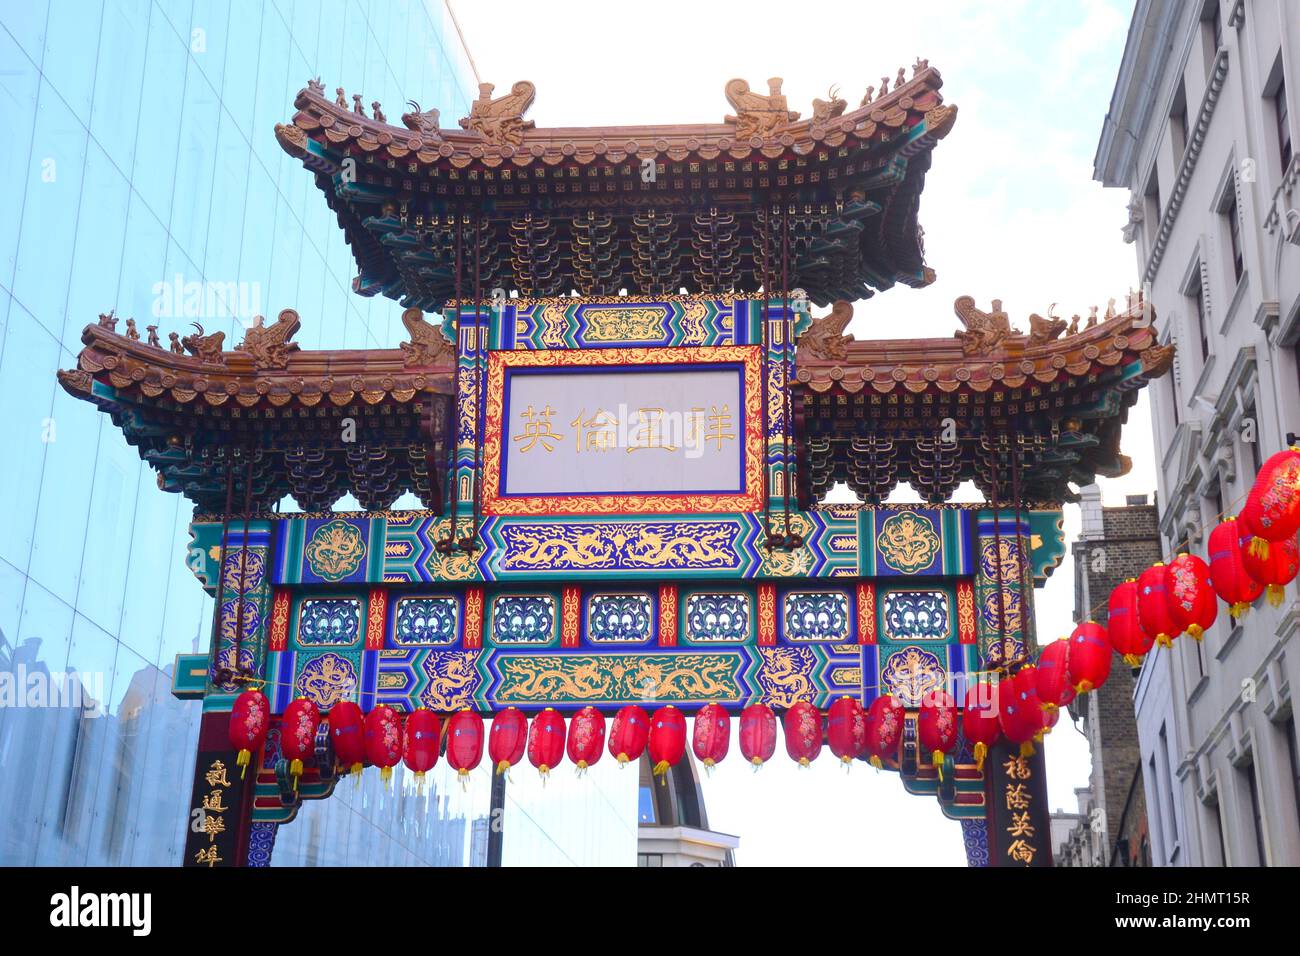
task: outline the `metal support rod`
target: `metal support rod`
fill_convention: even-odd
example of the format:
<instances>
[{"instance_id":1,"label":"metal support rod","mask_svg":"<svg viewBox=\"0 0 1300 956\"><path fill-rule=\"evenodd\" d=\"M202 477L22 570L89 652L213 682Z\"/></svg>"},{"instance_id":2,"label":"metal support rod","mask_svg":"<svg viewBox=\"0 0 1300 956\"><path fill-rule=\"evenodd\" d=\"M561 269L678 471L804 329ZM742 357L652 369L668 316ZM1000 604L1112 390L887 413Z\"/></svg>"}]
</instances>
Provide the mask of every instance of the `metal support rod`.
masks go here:
<instances>
[{"instance_id":1,"label":"metal support rod","mask_svg":"<svg viewBox=\"0 0 1300 956\"><path fill-rule=\"evenodd\" d=\"M493 769L488 826L487 856L486 867L501 867L502 863L504 811L507 775Z\"/></svg>"}]
</instances>

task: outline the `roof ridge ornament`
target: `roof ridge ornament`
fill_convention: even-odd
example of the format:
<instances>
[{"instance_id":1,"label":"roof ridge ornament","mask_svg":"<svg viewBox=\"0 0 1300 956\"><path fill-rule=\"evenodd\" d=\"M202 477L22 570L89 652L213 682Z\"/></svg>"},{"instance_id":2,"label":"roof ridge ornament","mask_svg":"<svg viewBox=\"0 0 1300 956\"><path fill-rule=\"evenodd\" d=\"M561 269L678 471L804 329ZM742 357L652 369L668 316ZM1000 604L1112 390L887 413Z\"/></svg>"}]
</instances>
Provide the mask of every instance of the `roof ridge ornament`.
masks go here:
<instances>
[{"instance_id":1,"label":"roof ridge ornament","mask_svg":"<svg viewBox=\"0 0 1300 956\"><path fill-rule=\"evenodd\" d=\"M1002 308L1002 299L992 299L990 312L984 312L976 307L974 297L965 294L954 301L954 312L965 327L965 331L955 331L954 336L960 340L964 355L987 355L995 349L1009 336L1024 334L1011 326L1008 315Z\"/></svg>"},{"instance_id":2,"label":"roof ridge ornament","mask_svg":"<svg viewBox=\"0 0 1300 956\"><path fill-rule=\"evenodd\" d=\"M418 101L408 100L406 104L410 107L410 111L401 115L401 120L406 127L420 134L423 139L436 140L441 140L440 121L440 111L436 108L422 111Z\"/></svg>"},{"instance_id":3,"label":"roof ridge ornament","mask_svg":"<svg viewBox=\"0 0 1300 956\"><path fill-rule=\"evenodd\" d=\"M800 113L788 109L787 100L781 91L783 79L779 77L768 78L769 93L765 95L752 92L747 81L742 78L733 78L726 83L724 90L727 99L737 115L726 115L723 122L734 126L737 138L765 137L784 129L799 118Z\"/></svg>"},{"instance_id":4,"label":"roof ridge ornament","mask_svg":"<svg viewBox=\"0 0 1300 956\"><path fill-rule=\"evenodd\" d=\"M401 319L411 338L409 342L403 342L398 346L405 354L405 367L454 364L454 350L451 344L442 333L440 327L427 321L422 310L417 308L409 308L403 311Z\"/></svg>"},{"instance_id":5,"label":"roof ridge ornament","mask_svg":"<svg viewBox=\"0 0 1300 956\"><path fill-rule=\"evenodd\" d=\"M284 309L279 314L275 323L266 327L264 317L260 315L254 317L253 324L246 329L244 340L236 346L236 350L252 355L256 369L283 369L287 367L290 353L300 350L298 344L289 340L299 330L301 323L298 313L292 309Z\"/></svg>"},{"instance_id":6,"label":"roof ridge ornament","mask_svg":"<svg viewBox=\"0 0 1300 956\"><path fill-rule=\"evenodd\" d=\"M522 120L524 114L531 106L536 96L536 87L531 81L522 80L513 84L511 92L495 99L491 98L495 84L479 83L479 95L471 105L470 115L459 120L459 125L468 131L480 133L489 145L500 146L508 145L518 147L522 145L524 133L536 126L532 120Z\"/></svg>"},{"instance_id":7,"label":"roof ridge ornament","mask_svg":"<svg viewBox=\"0 0 1300 956\"><path fill-rule=\"evenodd\" d=\"M843 332L853 317L853 306L849 301L840 300L833 303L830 314L812 319L812 324L797 340L796 346L800 353L819 359L831 361L846 361L848 357L847 346L854 341L854 336Z\"/></svg>"}]
</instances>

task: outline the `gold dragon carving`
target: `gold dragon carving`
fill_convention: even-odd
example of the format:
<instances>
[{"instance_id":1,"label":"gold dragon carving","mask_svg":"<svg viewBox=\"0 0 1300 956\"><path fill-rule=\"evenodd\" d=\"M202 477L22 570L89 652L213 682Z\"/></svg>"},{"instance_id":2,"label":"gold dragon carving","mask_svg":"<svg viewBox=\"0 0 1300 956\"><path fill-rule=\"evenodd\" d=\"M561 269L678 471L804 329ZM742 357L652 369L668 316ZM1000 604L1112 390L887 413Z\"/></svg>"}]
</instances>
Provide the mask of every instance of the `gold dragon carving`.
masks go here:
<instances>
[{"instance_id":1,"label":"gold dragon carving","mask_svg":"<svg viewBox=\"0 0 1300 956\"><path fill-rule=\"evenodd\" d=\"M781 92L783 78L775 77L768 80L769 91L768 95L752 92L746 80L739 78L730 79L725 86L725 96L737 115L724 116L724 122L735 127L736 138L766 137L787 127L799 117L799 112L788 110L786 97Z\"/></svg>"},{"instance_id":2,"label":"gold dragon carving","mask_svg":"<svg viewBox=\"0 0 1300 956\"><path fill-rule=\"evenodd\" d=\"M515 147L522 145L524 132L535 127L534 121L521 119L536 97L536 86L528 81L518 81L511 87L511 92L495 99L491 98L495 86L490 83L479 83L479 97L472 102L470 115L459 121L461 127L472 132L479 132L490 145L499 146L509 145Z\"/></svg>"}]
</instances>

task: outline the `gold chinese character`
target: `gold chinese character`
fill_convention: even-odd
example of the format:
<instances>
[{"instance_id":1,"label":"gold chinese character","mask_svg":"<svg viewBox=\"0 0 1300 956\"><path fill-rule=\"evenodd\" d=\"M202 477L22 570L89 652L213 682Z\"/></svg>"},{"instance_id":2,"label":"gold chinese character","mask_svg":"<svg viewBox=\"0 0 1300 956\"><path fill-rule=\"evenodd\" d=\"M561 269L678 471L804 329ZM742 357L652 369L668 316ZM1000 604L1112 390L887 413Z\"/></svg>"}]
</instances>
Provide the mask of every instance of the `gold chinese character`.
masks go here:
<instances>
[{"instance_id":1,"label":"gold chinese character","mask_svg":"<svg viewBox=\"0 0 1300 956\"><path fill-rule=\"evenodd\" d=\"M205 778L208 785L213 787L220 786L230 786L230 782L227 778L225 764L220 760L215 760L211 766L210 770L206 773Z\"/></svg>"},{"instance_id":2,"label":"gold chinese character","mask_svg":"<svg viewBox=\"0 0 1300 956\"><path fill-rule=\"evenodd\" d=\"M205 811L211 811L221 813L226 812L228 808L222 805L223 792L218 789L213 789L210 794L202 799L202 809Z\"/></svg>"},{"instance_id":3,"label":"gold chinese character","mask_svg":"<svg viewBox=\"0 0 1300 956\"><path fill-rule=\"evenodd\" d=\"M1020 813L1012 813L1012 824L1007 831L1010 836L1032 838L1035 834L1035 828L1029 818L1029 812L1026 810Z\"/></svg>"},{"instance_id":4,"label":"gold chinese character","mask_svg":"<svg viewBox=\"0 0 1300 956\"><path fill-rule=\"evenodd\" d=\"M214 867L217 863L225 861L218 855L216 846L210 846L196 852L195 857L195 862L199 864L206 863L210 868Z\"/></svg>"},{"instance_id":5,"label":"gold chinese character","mask_svg":"<svg viewBox=\"0 0 1300 956\"><path fill-rule=\"evenodd\" d=\"M643 408L639 410L640 416L640 425L635 436L632 437L628 452L640 449L656 449L672 451L676 451L677 447L667 443L667 438L662 434L665 410L661 408Z\"/></svg>"},{"instance_id":6,"label":"gold chinese character","mask_svg":"<svg viewBox=\"0 0 1300 956\"><path fill-rule=\"evenodd\" d=\"M614 448L617 443L617 431L618 421L616 416L600 408L589 418L584 419L585 408L578 415L570 425L575 429L576 451L581 452L585 449L589 451L605 451Z\"/></svg>"},{"instance_id":7,"label":"gold chinese character","mask_svg":"<svg viewBox=\"0 0 1300 956\"><path fill-rule=\"evenodd\" d=\"M203 831L209 835L210 844L214 842L217 835L225 832L224 818L215 814L205 814L203 825Z\"/></svg>"},{"instance_id":8,"label":"gold chinese character","mask_svg":"<svg viewBox=\"0 0 1300 956\"><path fill-rule=\"evenodd\" d=\"M1017 756L1013 756L1004 763L1003 768L1008 777L1012 779L1027 780L1031 778L1031 770L1025 757Z\"/></svg>"},{"instance_id":9,"label":"gold chinese character","mask_svg":"<svg viewBox=\"0 0 1300 956\"><path fill-rule=\"evenodd\" d=\"M713 441L716 448L720 450L724 440L735 440L734 426L731 413L728 405L724 404L720 411L716 405L712 406L712 411L708 418L708 430L704 437L704 441Z\"/></svg>"},{"instance_id":10,"label":"gold chinese character","mask_svg":"<svg viewBox=\"0 0 1300 956\"><path fill-rule=\"evenodd\" d=\"M1012 810L1027 810L1030 804L1029 794L1024 784L1007 784L1005 797L1006 807Z\"/></svg>"},{"instance_id":11,"label":"gold chinese character","mask_svg":"<svg viewBox=\"0 0 1300 956\"><path fill-rule=\"evenodd\" d=\"M1023 863L1027 865L1032 864L1034 856L1036 852L1036 848L1020 839L1016 839L1008 848L1008 856L1017 862Z\"/></svg>"},{"instance_id":12,"label":"gold chinese character","mask_svg":"<svg viewBox=\"0 0 1300 956\"><path fill-rule=\"evenodd\" d=\"M521 417L524 421L524 429L522 433L511 437L513 441L524 443L520 446L520 453L531 451L539 442L546 452L551 452L563 437L553 431L552 419L556 413L548 404L539 412L530 404L526 410L521 413Z\"/></svg>"}]
</instances>

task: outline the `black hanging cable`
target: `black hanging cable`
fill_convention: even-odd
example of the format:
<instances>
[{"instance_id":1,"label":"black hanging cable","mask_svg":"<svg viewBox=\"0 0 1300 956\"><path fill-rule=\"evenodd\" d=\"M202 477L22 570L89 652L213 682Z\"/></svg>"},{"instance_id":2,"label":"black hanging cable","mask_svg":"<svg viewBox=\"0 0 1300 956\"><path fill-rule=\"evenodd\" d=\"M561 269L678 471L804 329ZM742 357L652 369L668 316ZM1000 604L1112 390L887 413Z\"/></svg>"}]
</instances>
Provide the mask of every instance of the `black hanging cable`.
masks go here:
<instances>
[{"instance_id":1,"label":"black hanging cable","mask_svg":"<svg viewBox=\"0 0 1300 956\"><path fill-rule=\"evenodd\" d=\"M1000 666L1005 668L1010 666L1010 662L1005 659L1006 645L1005 635L1006 623L1006 615L1003 571L999 492L1000 476L999 462L1001 450L1001 435L993 447L990 460L992 499L994 518L995 560L995 578L998 596L998 639Z\"/></svg>"},{"instance_id":2,"label":"black hanging cable","mask_svg":"<svg viewBox=\"0 0 1300 956\"><path fill-rule=\"evenodd\" d=\"M454 385L457 398L453 423L448 422L451 439L451 471L449 483L451 487L450 521L447 537L436 542L436 549L447 554L455 547L458 532L459 488L460 399L459 372L462 339L461 328L462 306L462 236L460 211L456 210L452 215L454 259L454 292L456 314L454 324L456 347L454 351L456 366Z\"/></svg>"},{"instance_id":3,"label":"black hanging cable","mask_svg":"<svg viewBox=\"0 0 1300 956\"><path fill-rule=\"evenodd\" d=\"M474 333L474 377L475 393L474 416L475 421L474 436L471 508L472 512L471 535L462 542L462 548L468 552L476 551L477 546L482 506L483 443L485 416L484 404L485 390L483 363L486 357L484 338L485 332L481 313L482 299L481 274L481 212L473 218L474 262L473 297Z\"/></svg>"},{"instance_id":4,"label":"black hanging cable","mask_svg":"<svg viewBox=\"0 0 1300 956\"><path fill-rule=\"evenodd\" d=\"M225 505L222 517L222 528L218 570L213 614L212 631L215 655L212 670L214 683L222 684L228 681L214 679L221 677L220 656L220 613L225 584L225 570L230 524L230 517L233 507L233 469L231 461L228 457L226 471L226 486Z\"/></svg>"},{"instance_id":5,"label":"black hanging cable","mask_svg":"<svg viewBox=\"0 0 1300 956\"><path fill-rule=\"evenodd\" d=\"M765 547L770 551L774 544L771 521L771 496L770 429L769 404L771 363L770 348L770 303L772 294L771 281L771 231L773 227L773 217L768 215L764 224L762 252L762 286L763 290L762 311L762 433L763 466L764 538Z\"/></svg>"},{"instance_id":6,"label":"black hanging cable","mask_svg":"<svg viewBox=\"0 0 1300 956\"><path fill-rule=\"evenodd\" d=\"M790 551L797 546L791 527L791 484L793 475L791 458L792 428L791 418L793 409L790 384L793 324L791 313L790 286L790 215L794 208L787 200L783 208L781 239L782 243L782 295L783 299L781 352L782 356L782 455L784 534L784 547Z\"/></svg>"},{"instance_id":7,"label":"black hanging cable","mask_svg":"<svg viewBox=\"0 0 1300 956\"><path fill-rule=\"evenodd\" d=\"M1016 529L1017 583L1020 592L1019 615L1021 635L1021 650L1016 659L1018 663L1028 659L1029 651L1029 627L1027 577L1029 571L1028 587L1032 589L1032 573L1029 567L1029 555L1025 550L1021 523L1023 506L1020 479L1021 465L1023 453L1023 436L1016 434L1016 442L1012 450L1012 493L1014 501Z\"/></svg>"},{"instance_id":8,"label":"black hanging cable","mask_svg":"<svg viewBox=\"0 0 1300 956\"><path fill-rule=\"evenodd\" d=\"M244 480L244 501L242 514L240 564L239 578L236 587L236 623L233 665L233 671L236 677L240 676L240 654L243 648L244 594L247 587L247 562L249 550L248 539L250 516L252 505L252 483L253 457L251 447L245 451L247 455Z\"/></svg>"}]
</instances>

